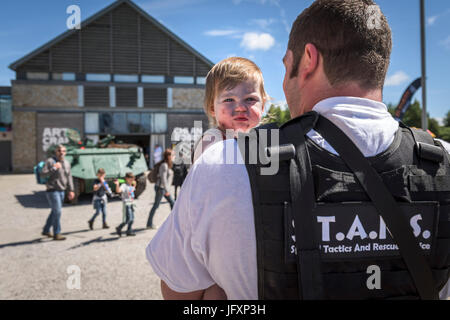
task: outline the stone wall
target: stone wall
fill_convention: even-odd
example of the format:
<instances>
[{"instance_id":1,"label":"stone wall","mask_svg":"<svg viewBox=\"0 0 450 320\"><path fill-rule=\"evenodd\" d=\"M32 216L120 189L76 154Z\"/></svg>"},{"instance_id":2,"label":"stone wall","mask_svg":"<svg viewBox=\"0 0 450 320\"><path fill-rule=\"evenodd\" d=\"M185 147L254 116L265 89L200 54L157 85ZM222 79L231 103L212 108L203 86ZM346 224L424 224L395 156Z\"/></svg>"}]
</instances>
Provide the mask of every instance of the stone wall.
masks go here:
<instances>
[{"instance_id":1,"label":"stone wall","mask_svg":"<svg viewBox=\"0 0 450 320\"><path fill-rule=\"evenodd\" d=\"M172 98L173 100L173 108L184 109L203 109L203 106L205 94L205 89L189 88L173 88Z\"/></svg>"},{"instance_id":2,"label":"stone wall","mask_svg":"<svg viewBox=\"0 0 450 320\"><path fill-rule=\"evenodd\" d=\"M76 107L78 104L78 90L77 86L53 85L22 84L14 84L12 87L12 102L14 107Z\"/></svg>"},{"instance_id":3,"label":"stone wall","mask_svg":"<svg viewBox=\"0 0 450 320\"><path fill-rule=\"evenodd\" d=\"M13 141L12 145L13 151L13 172L31 172L36 163L36 112L13 112Z\"/></svg>"}]
</instances>

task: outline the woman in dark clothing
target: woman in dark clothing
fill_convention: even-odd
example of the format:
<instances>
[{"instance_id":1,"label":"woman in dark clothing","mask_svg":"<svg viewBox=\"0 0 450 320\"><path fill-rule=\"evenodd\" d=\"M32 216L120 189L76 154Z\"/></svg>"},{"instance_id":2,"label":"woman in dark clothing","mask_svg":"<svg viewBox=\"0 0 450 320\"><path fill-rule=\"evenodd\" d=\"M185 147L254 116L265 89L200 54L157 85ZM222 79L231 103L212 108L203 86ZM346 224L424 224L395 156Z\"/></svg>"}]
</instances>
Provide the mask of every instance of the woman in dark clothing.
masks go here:
<instances>
[{"instance_id":1,"label":"woman in dark clothing","mask_svg":"<svg viewBox=\"0 0 450 320\"><path fill-rule=\"evenodd\" d=\"M147 223L147 228L156 229L158 227L152 223L153 219L156 209L158 208L162 198L164 196L169 203L172 210L174 202L168 190L170 185L170 181L171 181L173 177L173 173L172 169L173 165L174 153L171 149L166 149L164 153L164 157L163 162L159 166L158 174L157 179L155 185L155 200L152 208L149 214L149 217Z\"/></svg>"}]
</instances>

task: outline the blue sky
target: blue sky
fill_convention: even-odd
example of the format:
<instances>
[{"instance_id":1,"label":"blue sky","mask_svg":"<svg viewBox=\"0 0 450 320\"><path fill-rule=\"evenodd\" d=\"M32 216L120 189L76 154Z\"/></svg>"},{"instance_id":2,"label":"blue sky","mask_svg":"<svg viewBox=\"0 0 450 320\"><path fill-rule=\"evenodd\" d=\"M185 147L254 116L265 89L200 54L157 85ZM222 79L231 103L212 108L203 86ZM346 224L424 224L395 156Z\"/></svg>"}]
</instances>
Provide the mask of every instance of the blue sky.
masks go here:
<instances>
[{"instance_id":1,"label":"blue sky","mask_svg":"<svg viewBox=\"0 0 450 320\"><path fill-rule=\"evenodd\" d=\"M249 58L255 61L262 69L268 93L273 97L274 102L281 102L285 100L282 89L284 70L281 60L285 52L290 27L297 16L302 10L311 4L313 0L135 0L134 2L214 63L229 56L235 55ZM67 6L74 4L81 6L82 21L114 1L112 0L17 0L15 1L3 1L0 13L0 85L10 85L10 81L15 76L8 65L66 30ZM378 0L377 2L387 17L393 32L393 48L392 57L384 92L384 102L397 104L401 95L411 81L420 76L420 41L419 0ZM441 118L450 110L450 9L450 2L446 0L426 0L427 35L428 111L432 117ZM421 90L414 96L421 101Z\"/></svg>"}]
</instances>

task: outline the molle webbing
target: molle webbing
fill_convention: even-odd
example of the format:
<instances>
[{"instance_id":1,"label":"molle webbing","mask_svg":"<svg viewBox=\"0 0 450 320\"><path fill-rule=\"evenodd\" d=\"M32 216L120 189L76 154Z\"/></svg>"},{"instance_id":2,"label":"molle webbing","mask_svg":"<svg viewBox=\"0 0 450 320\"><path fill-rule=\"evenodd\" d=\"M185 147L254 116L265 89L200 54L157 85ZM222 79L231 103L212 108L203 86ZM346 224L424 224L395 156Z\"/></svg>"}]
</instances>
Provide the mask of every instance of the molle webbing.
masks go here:
<instances>
[{"instance_id":1,"label":"molle webbing","mask_svg":"<svg viewBox=\"0 0 450 320\"><path fill-rule=\"evenodd\" d=\"M431 148L434 157L418 151L416 137L412 135L409 128L400 127L390 148L381 154L368 159L396 201L405 204L427 201L432 213L436 209L440 213L431 220L424 220L419 222L435 223L436 227L431 250L426 254L426 261L430 264L437 288L441 288L449 278L450 225L449 221L450 207L450 172L447 156L441 163L435 162L439 158L437 149ZM261 164L247 164L252 192L254 208L257 243L258 289L260 299L310 299L315 297L306 295L302 291L301 272L299 277L298 262L289 255L292 243L290 219L293 215L290 175L291 160L281 158L278 173L273 176L264 176L260 174ZM403 260L398 254L385 257L328 259L326 254L322 254L319 267L323 292L322 298L329 299L419 299L415 285ZM320 211L325 206L336 206L337 212L342 202L359 202L366 203L370 200L355 176L342 160L316 145L311 140L307 140L307 149L311 160L314 185L314 196ZM378 265L381 270L381 290L368 290L366 283L368 276L367 267L371 265ZM308 116L311 128L314 124L313 117ZM280 144L287 144L282 133ZM426 142L420 137L418 141L430 145L430 140ZM305 125L305 134L310 125Z\"/></svg>"}]
</instances>

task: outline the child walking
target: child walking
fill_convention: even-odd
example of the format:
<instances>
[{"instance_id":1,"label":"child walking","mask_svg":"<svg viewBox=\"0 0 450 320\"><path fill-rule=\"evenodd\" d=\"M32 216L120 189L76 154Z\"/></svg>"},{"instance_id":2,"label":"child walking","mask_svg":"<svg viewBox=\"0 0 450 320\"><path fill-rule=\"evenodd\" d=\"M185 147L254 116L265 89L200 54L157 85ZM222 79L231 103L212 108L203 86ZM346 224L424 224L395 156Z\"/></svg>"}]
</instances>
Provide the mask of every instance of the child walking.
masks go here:
<instances>
[{"instance_id":1,"label":"child walking","mask_svg":"<svg viewBox=\"0 0 450 320\"><path fill-rule=\"evenodd\" d=\"M88 222L90 230L93 230L93 225L96 218L101 211L102 213L103 229L108 229L109 227L106 222L106 213L107 195L112 196L112 192L108 185L108 184L105 180L106 173L103 168L99 168L97 172L97 178L94 182L93 187L94 192L93 199L93 204L95 211L94 215L92 217Z\"/></svg>"},{"instance_id":2,"label":"child walking","mask_svg":"<svg viewBox=\"0 0 450 320\"><path fill-rule=\"evenodd\" d=\"M123 221L120 225L116 227L117 234L121 237L122 233L121 231L124 226L128 225L126 236L133 236L137 235L132 231L132 226L134 219L135 206L134 202L135 196L135 187L136 185L135 178L132 172L127 172L125 178L125 182L119 186L119 183L116 179L114 182L116 186L116 193L119 193L121 196L123 204Z\"/></svg>"}]
</instances>

